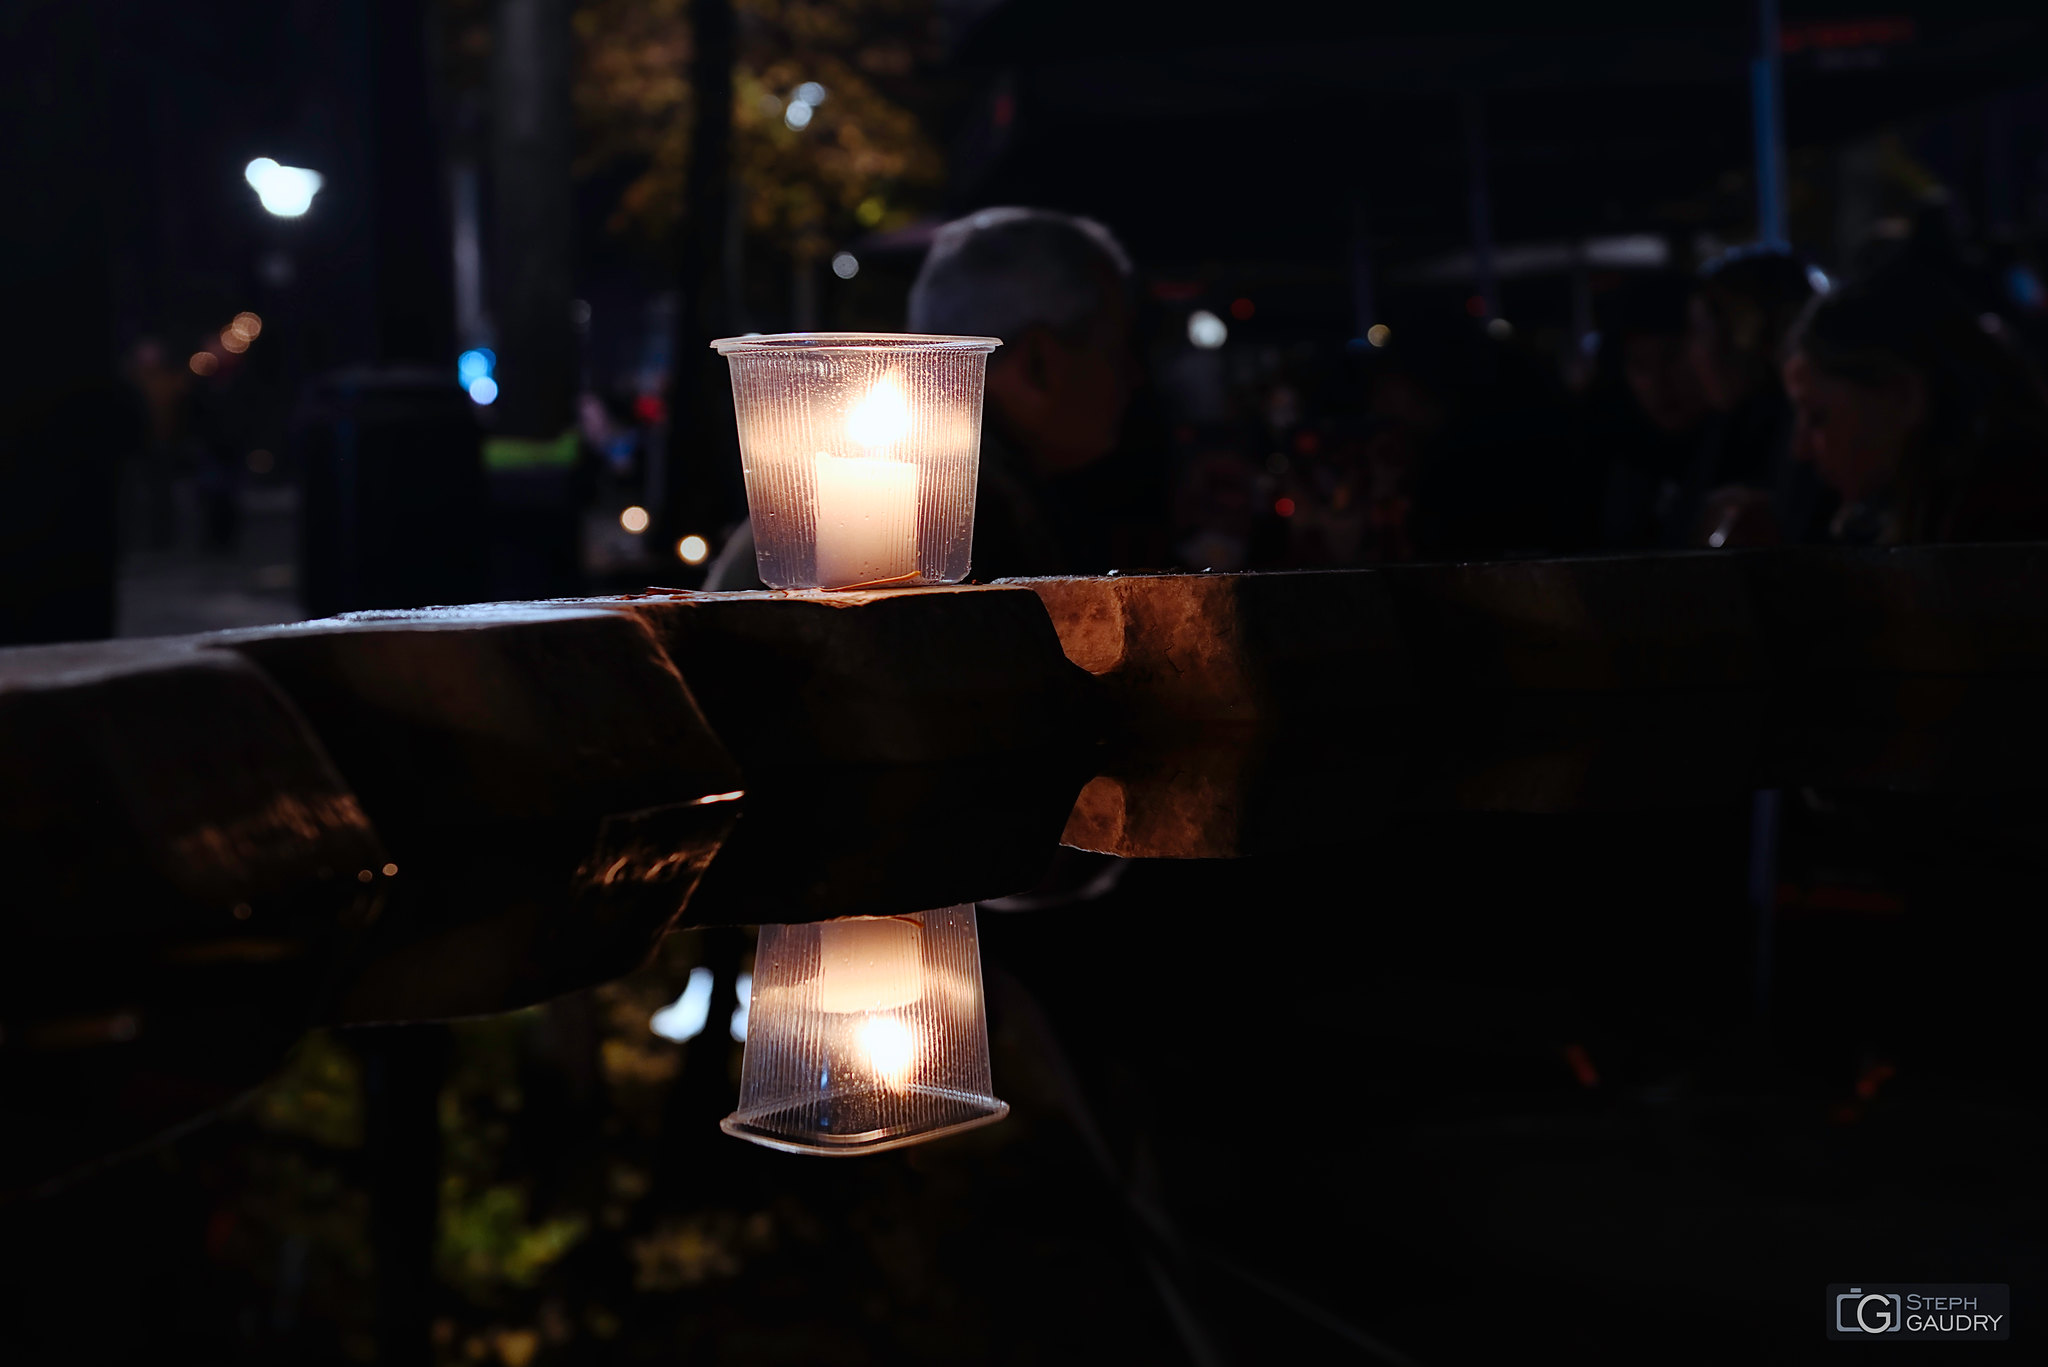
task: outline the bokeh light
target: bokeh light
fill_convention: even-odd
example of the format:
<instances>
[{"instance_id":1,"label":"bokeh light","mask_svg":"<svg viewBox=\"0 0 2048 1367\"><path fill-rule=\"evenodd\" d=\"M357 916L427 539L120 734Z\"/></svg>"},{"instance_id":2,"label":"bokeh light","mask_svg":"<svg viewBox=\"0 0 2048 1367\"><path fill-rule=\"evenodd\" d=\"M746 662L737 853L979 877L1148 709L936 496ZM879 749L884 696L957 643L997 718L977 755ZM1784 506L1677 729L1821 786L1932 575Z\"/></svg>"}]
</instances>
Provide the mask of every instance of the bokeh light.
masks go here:
<instances>
[{"instance_id":1,"label":"bokeh light","mask_svg":"<svg viewBox=\"0 0 2048 1367\"><path fill-rule=\"evenodd\" d=\"M853 279L860 271L860 263L852 253L843 251L838 253L832 258L831 267L835 275L841 279Z\"/></svg>"},{"instance_id":2,"label":"bokeh light","mask_svg":"<svg viewBox=\"0 0 2048 1367\"><path fill-rule=\"evenodd\" d=\"M1228 336L1228 326L1215 314L1207 310L1197 310L1188 317L1187 332L1189 340L1195 347L1203 349L1216 349L1223 346Z\"/></svg>"},{"instance_id":3,"label":"bokeh light","mask_svg":"<svg viewBox=\"0 0 2048 1367\"><path fill-rule=\"evenodd\" d=\"M689 565L701 564L709 555L709 546L706 538L695 534L684 536L677 544L677 557Z\"/></svg>"},{"instance_id":4,"label":"bokeh light","mask_svg":"<svg viewBox=\"0 0 2048 1367\"><path fill-rule=\"evenodd\" d=\"M646 531L651 521L650 515L644 507L633 505L623 509L619 516L620 525L627 532L637 535Z\"/></svg>"},{"instance_id":5,"label":"bokeh light","mask_svg":"<svg viewBox=\"0 0 2048 1367\"><path fill-rule=\"evenodd\" d=\"M495 380L487 376L480 376L468 384L467 391L471 400L479 405L488 405L494 402L499 394L499 386Z\"/></svg>"},{"instance_id":6,"label":"bokeh light","mask_svg":"<svg viewBox=\"0 0 2048 1367\"><path fill-rule=\"evenodd\" d=\"M214 375L219 369L219 358L210 351L203 350L194 353L188 360L188 366L193 374L204 377Z\"/></svg>"},{"instance_id":7,"label":"bokeh light","mask_svg":"<svg viewBox=\"0 0 2048 1367\"><path fill-rule=\"evenodd\" d=\"M245 179L256 191L264 209L275 216L296 218L305 214L325 180L320 174L310 169L284 166L267 156L250 161L245 168Z\"/></svg>"},{"instance_id":8,"label":"bokeh light","mask_svg":"<svg viewBox=\"0 0 2048 1367\"><path fill-rule=\"evenodd\" d=\"M1366 339L1371 346L1378 348L1386 345L1391 335L1391 330L1387 325L1375 323L1366 330Z\"/></svg>"}]
</instances>

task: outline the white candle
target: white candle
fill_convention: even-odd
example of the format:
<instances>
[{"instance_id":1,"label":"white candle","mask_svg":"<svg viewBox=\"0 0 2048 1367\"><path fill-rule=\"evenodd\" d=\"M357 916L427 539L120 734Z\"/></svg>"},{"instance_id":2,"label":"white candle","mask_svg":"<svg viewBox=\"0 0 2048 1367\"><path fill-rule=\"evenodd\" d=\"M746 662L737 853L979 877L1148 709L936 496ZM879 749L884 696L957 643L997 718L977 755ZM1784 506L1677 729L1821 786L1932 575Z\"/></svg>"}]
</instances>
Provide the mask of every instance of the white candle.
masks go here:
<instances>
[{"instance_id":1,"label":"white candle","mask_svg":"<svg viewBox=\"0 0 2048 1367\"><path fill-rule=\"evenodd\" d=\"M815 457L816 517L816 583L827 588L881 583L913 577L917 569L916 527L918 470L914 465L882 458L838 457L820 451Z\"/></svg>"},{"instance_id":2,"label":"white candle","mask_svg":"<svg viewBox=\"0 0 2048 1367\"><path fill-rule=\"evenodd\" d=\"M820 1011L838 1013L885 1011L915 1003L923 992L922 927L914 921L894 918L862 918L820 924L820 965L817 1006Z\"/></svg>"}]
</instances>

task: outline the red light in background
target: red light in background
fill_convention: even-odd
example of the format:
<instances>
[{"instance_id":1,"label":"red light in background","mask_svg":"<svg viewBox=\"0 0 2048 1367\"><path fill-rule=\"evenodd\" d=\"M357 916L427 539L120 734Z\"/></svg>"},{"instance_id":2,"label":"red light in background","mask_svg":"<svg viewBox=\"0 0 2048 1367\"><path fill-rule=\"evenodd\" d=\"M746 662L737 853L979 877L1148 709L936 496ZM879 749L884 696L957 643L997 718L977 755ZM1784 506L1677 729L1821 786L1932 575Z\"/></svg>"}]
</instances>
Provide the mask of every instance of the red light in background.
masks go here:
<instances>
[{"instance_id":1,"label":"red light in background","mask_svg":"<svg viewBox=\"0 0 2048 1367\"><path fill-rule=\"evenodd\" d=\"M1294 446L1297 452L1304 454L1313 454L1319 449L1319 435L1313 431L1304 430L1296 434L1294 441Z\"/></svg>"},{"instance_id":2,"label":"red light in background","mask_svg":"<svg viewBox=\"0 0 2048 1367\"><path fill-rule=\"evenodd\" d=\"M1914 43L1917 39L1917 23L1912 17L1888 16L1860 19L1793 21L1781 24L1780 49L1786 55L1796 55L1802 52L1870 48Z\"/></svg>"},{"instance_id":3,"label":"red light in background","mask_svg":"<svg viewBox=\"0 0 2048 1367\"><path fill-rule=\"evenodd\" d=\"M1249 320L1255 312L1255 306L1252 300L1247 297L1239 297L1232 302L1229 308L1231 316L1240 321Z\"/></svg>"},{"instance_id":4,"label":"red light in background","mask_svg":"<svg viewBox=\"0 0 2048 1367\"><path fill-rule=\"evenodd\" d=\"M1296 510L1296 505L1293 499L1283 496L1275 501L1274 510L1277 515L1284 518L1293 516Z\"/></svg>"},{"instance_id":5,"label":"red light in background","mask_svg":"<svg viewBox=\"0 0 2048 1367\"><path fill-rule=\"evenodd\" d=\"M636 398L633 405L633 411L636 417L647 423L656 423L662 421L666 416L665 403L659 395L651 394L643 394Z\"/></svg>"},{"instance_id":6,"label":"red light in background","mask_svg":"<svg viewBox=\"0 0 2048 1367\"><path fill-rule=\"evenodd\" d=\"M1467 299L1465 306L1468 315L1474 318L1481 318L1485 316L1486 304L1483 297L1475 294Z\"/></svg>"},{"instance_id":7,"label":"red light in background","mask_svg":"<svg viewBox=\"0 0 2048 1367\"><path fill-rule=\"evenodd\" d=\"M1857 1096L1864 1101L1874 1100L1883 1084L1896 1075L1897 1070L1891 1063L1880 1061L1865 1069L1856 1082L1855 1089Z\"/></svg>"}]
</instances>

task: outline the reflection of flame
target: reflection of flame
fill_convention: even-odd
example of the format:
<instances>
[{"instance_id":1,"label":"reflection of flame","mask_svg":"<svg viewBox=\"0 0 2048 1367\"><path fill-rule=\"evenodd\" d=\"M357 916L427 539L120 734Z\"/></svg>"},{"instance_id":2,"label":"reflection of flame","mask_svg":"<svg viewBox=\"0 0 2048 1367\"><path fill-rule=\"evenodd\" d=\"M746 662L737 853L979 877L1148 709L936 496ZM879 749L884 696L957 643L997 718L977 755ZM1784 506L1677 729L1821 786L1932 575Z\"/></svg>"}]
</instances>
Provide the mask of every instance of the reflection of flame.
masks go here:
<instances>
[{"instance_id":1,"label":"reflection of flame","mask_svg":"<svg viewBox=\"0 0 2048 1367\"><path fill-rule=\"evenodd\" d=\"M847 434L855 444L870 448L892 445L908 434L911 418L908 397L899 379L893 375L881 378L852 409L847 419Z\"/></svg>"},{"instance_id":2,"label":"reflection of flame","mask_svg":"<svg viewBox=\"0 0 2048 1367\"><path fill-rule=\"evenodd\" d=\"M879 1080L893 1086L900 1086L908 1077L915 1059L916 1043L911 1030L898 1018L891 1016L870 1017L858 1029L857 1040Z\"/></svg>"}]
</instances>

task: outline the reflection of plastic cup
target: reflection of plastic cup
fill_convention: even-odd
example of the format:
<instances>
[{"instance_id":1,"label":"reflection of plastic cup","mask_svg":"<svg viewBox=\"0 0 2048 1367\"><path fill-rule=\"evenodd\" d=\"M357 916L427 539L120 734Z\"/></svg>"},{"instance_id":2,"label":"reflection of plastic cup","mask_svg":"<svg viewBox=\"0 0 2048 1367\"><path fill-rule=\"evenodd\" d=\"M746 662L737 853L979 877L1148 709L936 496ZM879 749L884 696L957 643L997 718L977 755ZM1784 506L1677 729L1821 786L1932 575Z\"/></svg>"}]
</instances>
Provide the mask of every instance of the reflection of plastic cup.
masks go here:
<instances>
[{"instance_id":1,"label":"reflection of plastic cup","mask_svg":"<svg viewBox=\"0 0 2048 1367\"><path fill-rule=\"evenodd\" d=\"M761 927L755 957L738 1109L721 1123L727 1134L791 1152L842 1155L894 1148L1001 1119L1010 1108L993 1096L974 907L967 905L903 916L858 918L816 924Z\"/></svg>"},{"instance_id":2,"label":"reflection of plastic cup","mask_svg":"<svg viewBox=\"0 0 2048 1367\"><path fill-rule=\"evenodd\" d=\"M776 588L886 587L959 582L969 573L986 357L1000 342L995 338L872 334L803 333L721 339L711 344L730 362L744 474L761 580Z\"/></svg>"}]
</instances>

